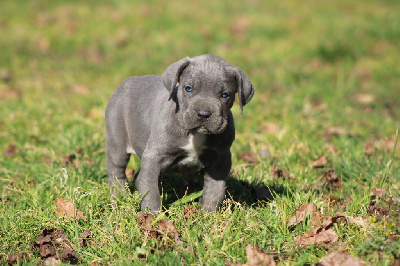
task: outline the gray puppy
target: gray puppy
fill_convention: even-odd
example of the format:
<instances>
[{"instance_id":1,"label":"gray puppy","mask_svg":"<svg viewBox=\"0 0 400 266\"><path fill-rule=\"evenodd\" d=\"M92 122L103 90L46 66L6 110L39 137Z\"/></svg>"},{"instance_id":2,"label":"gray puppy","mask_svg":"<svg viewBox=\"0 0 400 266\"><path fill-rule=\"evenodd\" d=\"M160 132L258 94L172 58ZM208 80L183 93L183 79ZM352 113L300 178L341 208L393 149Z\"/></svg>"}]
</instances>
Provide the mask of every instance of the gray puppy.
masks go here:
<instances>
[{"instance_id":1,"label":"gray puppy","mask_svg":"<svg viewBox=\"0 0 400 266\"><path fill-rule=\"evenodd\" d=\"M131 77L125 80L113 94L106 108L107 165L109 184L112 195L117 195L119 191L126 189L127 181L125 170L131 154L136 154L142 161L141 168L134 183L142 197L141 208L155 213L160 211L161 203L159 188L159 178L170 173L186 175L204 171L204 188L201 203L204 210L214 211L224 199L225 191L225 181L231 169L231 157L230 148L235 136L234 124L231 109L237 91L241 113L244 105L250 101L254 93L254 89L249 79L239 68L231 66L228 62L214 55L203 55L192 58L185 58L169 66L161 76L147 76Z\"/></svg>"}]
</instances>

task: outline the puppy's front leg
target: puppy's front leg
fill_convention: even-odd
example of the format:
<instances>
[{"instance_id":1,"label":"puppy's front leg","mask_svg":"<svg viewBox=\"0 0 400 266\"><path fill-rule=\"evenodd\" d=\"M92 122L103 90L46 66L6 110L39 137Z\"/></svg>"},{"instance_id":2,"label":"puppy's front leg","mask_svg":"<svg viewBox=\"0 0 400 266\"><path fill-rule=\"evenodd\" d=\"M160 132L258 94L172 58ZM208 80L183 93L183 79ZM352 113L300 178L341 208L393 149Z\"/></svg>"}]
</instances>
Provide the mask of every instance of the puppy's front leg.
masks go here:
<instances>
[{"instance_id":1,"label":"puppy's front leg","mask_svg":"<svg viewBox=\"0 0 400 266\"><path fill-rule=\"evenodd\" d=\"M136 188L140 194L143 198L140 204L142 210L147 210L153 213L156 213L160 211L161 203L159 188L159 179L161 171L160 164L159 160L151 156L144 155L142 159L142 163L141 168L137 177L135 183Z\"/></svg>"},{"instance_id":2,"label":"puppy's front leg","mask_svg":"<svg viewBox=\"0 0 400 266\"><path fill-rule=\"evenodd\" d=\"M204 182L203 194L200 200L203 210L212 211L219 207L223 200L224 200L226 187L226 178L228 177L231 167L231 153L227 152L225 156L221 158L218 162L205 169Z\"/></svg>"}]
</instances>

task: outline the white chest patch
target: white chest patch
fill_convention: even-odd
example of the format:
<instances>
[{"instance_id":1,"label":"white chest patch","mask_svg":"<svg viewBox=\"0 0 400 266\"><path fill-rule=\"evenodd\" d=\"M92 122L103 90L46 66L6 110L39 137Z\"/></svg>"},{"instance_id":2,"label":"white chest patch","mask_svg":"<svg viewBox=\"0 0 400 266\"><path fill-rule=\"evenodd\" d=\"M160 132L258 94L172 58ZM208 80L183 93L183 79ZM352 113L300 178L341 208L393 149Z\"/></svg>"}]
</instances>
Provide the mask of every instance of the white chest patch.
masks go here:
<instances>
[{"instance_id":1,"label":"white chest patch","mask_svg":"<svg viewBox=\"0 0 400 266\"><path fill-rule=\"evenodd\" d=\"M184 164L197 164L199 161L199 157L202 153L205 147L204 143L206 139L206 135L197 133L193 134L190 134L188 140L189 138L188 144L183 147L183 148L188 154L186 158L180 163Z\"/></svg>"},{"instance_id":2,"label":"white chest patch","mask_svg":"<svg viewBox=\"0 0 400 266\"><path fill-rule=\"evenodd\" d=\"M136 153L132 146L128 144L126 148L126 153L131 154L136 154Z\"/></svg>"}]
</instances>

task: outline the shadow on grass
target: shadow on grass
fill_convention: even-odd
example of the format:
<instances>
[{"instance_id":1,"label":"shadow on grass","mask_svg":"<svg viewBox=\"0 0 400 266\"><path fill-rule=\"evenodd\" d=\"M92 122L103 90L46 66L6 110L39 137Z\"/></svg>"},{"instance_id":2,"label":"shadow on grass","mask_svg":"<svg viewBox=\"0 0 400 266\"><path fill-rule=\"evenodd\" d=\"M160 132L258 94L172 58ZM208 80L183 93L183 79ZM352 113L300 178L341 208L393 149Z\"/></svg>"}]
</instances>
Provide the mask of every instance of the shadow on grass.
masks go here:
<instances>
[{"instance_id":1,"label":"shadow on grass","mask_svg":"<svg viewBox=\"0 0 400 266\"><path fill-rule=\"evenodd\" d=\"M227 180L227 188L226 197L231 199L243 205L252 206L256 207L260 204L273 201L276 196L283 195L290 197L291 193L289 189L283 185L279 184L273 184L269 186L258 186L246 181L238 180L233 176L229 176ZM176 175L167 176L160 180L160 191L163 197L162 201L164 206L168 208L172 205L186 196L201 191L204 185L202 174L197 174L189 177ZM135 178L130 179L129 186L131 191L135 191L134 180L136 179L138 172L134 174ZM194 202L198 202L199 198L192 201Z\"/></svg>"}]
</instances>

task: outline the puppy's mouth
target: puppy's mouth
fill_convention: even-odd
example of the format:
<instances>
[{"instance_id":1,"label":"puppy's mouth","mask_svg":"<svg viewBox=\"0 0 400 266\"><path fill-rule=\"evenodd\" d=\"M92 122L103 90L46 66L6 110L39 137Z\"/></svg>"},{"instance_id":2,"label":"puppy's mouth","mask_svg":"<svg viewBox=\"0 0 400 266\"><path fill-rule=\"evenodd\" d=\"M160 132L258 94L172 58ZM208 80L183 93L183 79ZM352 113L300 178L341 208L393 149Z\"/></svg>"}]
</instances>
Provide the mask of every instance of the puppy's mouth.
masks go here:
<instances>
[{"instance_id":1,"label":"puppy's mouth","mask_svg":"<svg viewBox=\"0 0 400 266\"><path fill-rule=\"evenodd\" d=\"M210 130L209 130L205 127L203 126L201 126L194 129L194 130L199 133L202 134L211 134Z\"/></svg>"}]
</instances>

